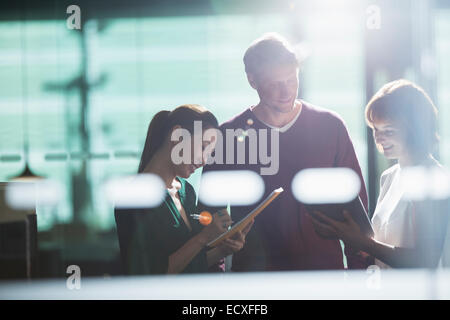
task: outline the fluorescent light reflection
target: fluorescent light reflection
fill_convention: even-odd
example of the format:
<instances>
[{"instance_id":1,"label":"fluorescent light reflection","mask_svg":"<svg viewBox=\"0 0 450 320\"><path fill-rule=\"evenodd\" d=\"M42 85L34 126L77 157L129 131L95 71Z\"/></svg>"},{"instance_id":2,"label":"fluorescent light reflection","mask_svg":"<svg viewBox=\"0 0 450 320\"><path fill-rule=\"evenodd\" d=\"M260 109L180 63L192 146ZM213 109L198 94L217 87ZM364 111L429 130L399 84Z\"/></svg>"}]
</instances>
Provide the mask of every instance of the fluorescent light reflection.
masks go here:
<instances>
[{"instance_id":1,"label":"fluorescent light reflection","mask_svg":"<svg viewBox=\"0 0 450 320\"><path fill-rule=\"evenodd\" d=\"M292 190L295 197L299 202L310 204L343 203L348 202L356 198L359 193L361 184L359 177L354 171L348 168L312 168L302 170L295 175L292 184Z\"/></svg>"},{"instance_id":2,"label":"fluorescent light reflection","mask_svg":"<svg viewBox=\"0 0 450 320\"><path fill-rule=\"evenodd\" d=\"M450 175L448 171L442 168L436 167L423 167L417 166L415 167L407 167L402 169L401 174L400 181L404 194L404 198L408 200L417 201L428 199L438 200L450 197Z\"/></svg>"},{"instance_id":3,"label":"fluorescent light reflection","mask_svg":"<svg viewBox=\"0 0 450 320\"><path fill-rule=\"evenodd\" d=\"M154 174L138 174L140 175L126 176L127 177L114 178L108 181L104 186L104 191L108 200L117 208L149 208L159 206L165 198L165 185L161 178Z\"/></svg>"},{"instance_id":4,"label":"fluorescent light reflection","mask_svg":"<svg viewBox=\"0 0 450 320\"><path fill-rule=\"evenodd\" d=\"M38 206L52 206L57 205L62 198L63 186L58 181L46 179L44 180L33 182L9 182L6 187L5 198L9 207L16 210L29 210L34 209Z\"/></svg>"},{"instance_id":5,"label":"fluorescent light reflection","mask_svg":"<svg viewBox=\"0 0 450 320\"><path fill-rule=\"evenodd\" d=\"M209 206L225 206L229 204L232 205L250 205L255 203L261 199L264 193L265 187L263 179L256 173L252 171L241 170L239 171L223 171L225 172L215 171L207 172L203 174L201 180L199 197L200 201Z\"/></svg>"}]
</instances>

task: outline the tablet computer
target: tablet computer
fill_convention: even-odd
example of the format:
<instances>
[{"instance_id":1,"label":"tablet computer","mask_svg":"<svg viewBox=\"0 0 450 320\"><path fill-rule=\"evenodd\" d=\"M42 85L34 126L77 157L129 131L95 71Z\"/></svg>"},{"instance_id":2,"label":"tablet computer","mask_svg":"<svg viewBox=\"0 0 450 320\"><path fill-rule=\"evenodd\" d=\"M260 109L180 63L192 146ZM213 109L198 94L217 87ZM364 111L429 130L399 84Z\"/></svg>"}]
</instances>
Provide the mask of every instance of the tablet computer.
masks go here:
<instances>
[{"instance_id":1,"label":"tablet computer","mask_svg":"<svg viewBox=\"0 0 450 320\"><path fill-rule=\"evenodd\" d=\"M319 211L331 218L340 221L344 221L343 210L346 209L351 215L353 219L359 226L362 232L368 236L373 237L374 233L370 220L362 202L359 196L353 200L349 202L345 203L333 204L304 204L307 210L314 216L313 211ZM317 217L318 221L321 219Z\"/></svg>"}]
</instances>

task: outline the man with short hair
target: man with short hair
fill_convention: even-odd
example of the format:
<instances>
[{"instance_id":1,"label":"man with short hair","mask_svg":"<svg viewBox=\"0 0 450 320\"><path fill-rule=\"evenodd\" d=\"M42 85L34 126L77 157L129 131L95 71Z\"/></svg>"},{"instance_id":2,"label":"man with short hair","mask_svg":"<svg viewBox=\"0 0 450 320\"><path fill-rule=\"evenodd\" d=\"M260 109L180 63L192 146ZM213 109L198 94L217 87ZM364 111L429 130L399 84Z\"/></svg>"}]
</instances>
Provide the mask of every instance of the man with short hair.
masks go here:
<instances>
[{"instance_id":1,"label":"man with short hair","mask_svg":"<svg viewBox=\"0 0 450 320\"><path fill-rule=\"evenodd\" d=\"M248 108L219 127L225 137L227 129L255 130L259 132L267 132L268 150L274 150L270 136L273 129L279 134L279 152L277 172L273 174L261 175L265 184L265 195L279 187L283 187L285 191L266 208L255 220L254 226L248 235L244 248L233 256L232 271L239 271L344 269L342 246L338 239L328 239L318 235L304 206L294 198L291 188L292 180L296 173L305 168L344 167L353 169L361 179L360 197L367 209L367 195L359 164L354 149L344 122L336 113L313 105L297 98L299 82L298 76L299 63L294 52L285 39L276 34L268 34L253 42L244 55L245 69L249 84L258 92L260 102L256 105ZM236 146L234 152L234 161L231 165L214 163L205 167L203 172L230 170L252 170L260 174L260 169L267 165L258 160L256 164L248 162L249 139L235 137L235 146L240 143L245 143L246 155L246 164L239 164L236 160ZM364 268L368 265L361 255L347 247L345 252L349 268ZM238 221L254 208L252 206L231 206L232 220ZM227 151L225 142L223 151L224 159ZM213 211L218 208L204 207ZM262 135L257 135L260 140Z\"/></svg>"}]
</instances>

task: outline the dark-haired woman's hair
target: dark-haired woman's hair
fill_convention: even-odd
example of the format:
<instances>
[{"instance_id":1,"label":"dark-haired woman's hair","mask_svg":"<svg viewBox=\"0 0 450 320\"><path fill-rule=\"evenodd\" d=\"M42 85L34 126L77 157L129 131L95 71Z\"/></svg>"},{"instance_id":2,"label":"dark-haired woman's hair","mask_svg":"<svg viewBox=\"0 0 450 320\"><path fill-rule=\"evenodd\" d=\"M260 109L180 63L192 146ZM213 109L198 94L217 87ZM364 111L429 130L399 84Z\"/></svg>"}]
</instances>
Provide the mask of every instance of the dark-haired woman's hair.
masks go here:
<instances>
[{"instance_id":1,"label":"dark-haired woman's hair","mask_svg":"<svg viewBox=\"0 0 450 320\"><path fill-rule=\"evenodd\" d=\"M162 145L174 126L178 125L193 134L194 128L194 121L202 121L202 128L218 128L218 122L215 116L205 108L201 106L193 104L188 104L177 107L172 111L163 110L159 112L154 116L149 125L145 142L138 170L138 173L142 173L152 158Z\"/></svg>"},{"instance_id":2,"label":"dark-haired woman's hair","mask_svg":"<svg viewBox=\"0 0 450 320\"><path fill-rule=\"evenodd\" d=\"M414 153L433 153L435 147L439 139L437 132L437 110L432 101L425 91L420 87L410 81L402 79L386 83L371 99L366 107L365 113L366 121L369 127L374 128L374 123L381 121L390 121L402 128L406 136L406 144L409 152Z\"/></svg>"}]
</instances>

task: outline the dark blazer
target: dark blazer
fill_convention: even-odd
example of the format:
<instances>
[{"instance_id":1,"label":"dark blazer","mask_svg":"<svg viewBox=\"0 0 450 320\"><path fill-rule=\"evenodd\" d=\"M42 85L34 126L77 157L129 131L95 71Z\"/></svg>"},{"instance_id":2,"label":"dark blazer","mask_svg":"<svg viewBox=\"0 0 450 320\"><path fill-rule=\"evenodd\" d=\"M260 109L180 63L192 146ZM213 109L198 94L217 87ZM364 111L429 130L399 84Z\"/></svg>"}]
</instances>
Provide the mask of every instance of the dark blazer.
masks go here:
<instances>
[{"instance_id":1,"label":"dark blazer","mask_svg":"<svg viewBox=\"0 0 450 320\"><path fill-rule=\"evenodd\" d=\"M193 219L190 214L197 213L195 189L184 179L178 178L182 184L179 194L181 202L191 224L192 231L190 231L181 216L168 192L164 201L158 207L152 208L126 209L115 209L115 217L122 261L126 274L167 274L169 256L180 248L190 239L199 233L203 227L198 221ZM207 272L206 249L203 249L181 273L194 273Z\"/></svg>"}]
</instances>

